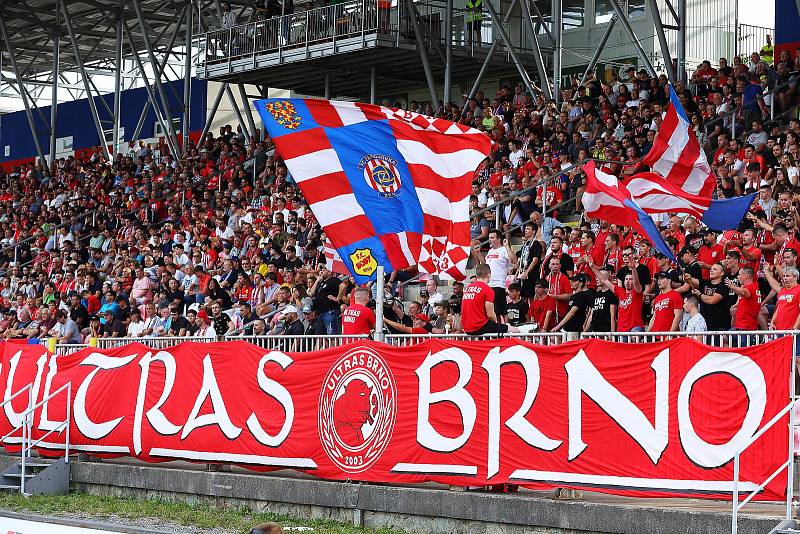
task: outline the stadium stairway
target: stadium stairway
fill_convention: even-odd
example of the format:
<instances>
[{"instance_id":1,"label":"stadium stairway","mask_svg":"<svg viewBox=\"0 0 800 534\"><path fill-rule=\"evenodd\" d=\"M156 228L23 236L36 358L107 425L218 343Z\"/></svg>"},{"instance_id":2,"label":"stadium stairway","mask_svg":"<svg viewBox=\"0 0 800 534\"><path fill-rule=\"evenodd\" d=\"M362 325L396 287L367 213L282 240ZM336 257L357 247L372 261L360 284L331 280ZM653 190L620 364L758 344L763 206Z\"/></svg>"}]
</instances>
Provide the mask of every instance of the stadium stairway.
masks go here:
<instances>
[{"instance_id":1,"label":"stadium stairway","mask_svg":"<svg viewBox=\"0 0 800 534\"><path fill-rule=\"evenodd\" d=\"M25 483L24 494L29 495L59 495L68 493L70 480L70 467L63 457L56 460L48 460L40 458L29 458L25 463ZM17 460L0 473L0 491L11 493L21 492L22 468L22 462Z\"/></svg>"}]
</instances>

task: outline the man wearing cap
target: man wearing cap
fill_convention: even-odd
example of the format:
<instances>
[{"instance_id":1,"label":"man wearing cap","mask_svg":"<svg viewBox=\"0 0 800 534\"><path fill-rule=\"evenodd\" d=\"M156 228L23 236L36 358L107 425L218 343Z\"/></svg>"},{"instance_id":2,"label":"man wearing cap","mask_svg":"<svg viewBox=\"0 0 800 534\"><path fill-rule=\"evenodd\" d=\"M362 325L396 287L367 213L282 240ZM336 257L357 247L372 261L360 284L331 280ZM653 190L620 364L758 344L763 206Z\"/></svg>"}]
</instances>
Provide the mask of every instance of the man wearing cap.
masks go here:
<instances>
[{"instance_id":1,"label":"man wearing cap","mask_svg":"<svg viewBox=\"0 0 800 534\"><path fill-rule=\"evenodd\" d=\"M116 338L125 337L126 333L124 325L114 316L114 312L110 309L104 311L104 317L105 321L101 328L99 337L108 338Z\"/></svg>"},{"instance_id":2,"label":"man wearing cap","mask_svg":"<svg viewBox=\"0 0 800 534\"><path fill-rule=\"evenodd\" d=\"M681 259L684 265L682 278L683 284L675 290L682 295L690 293L693 286L698 286L702 279L702 269L697 259L697 251L692 245L685 245L680 252Z\"/></svg>"},{"instance_id":3,"label":"man wearing cap","mask_svg":"<svg viewBox=\"0 0 800 534\"><path fill-rule=\"evenodd\" d=\"M678 292L673 290L671 276L665 272L659 272L656 276L657 283L660 294L654 298L652 305L652 316L647 330L651 332L671 332L678 331L683 311L683 300Z\"/></svg>"},{"instance_id":4,"label":"man wearing cap","mask_svg":"<svg viewBox=\"0 0 800 534\"><path fill-rule=\"evenodd\" d=\"M327 334L324 323L317 317L315 309L310 305L305 305L302 309L303 316L306 326L304 333L306 335L310 335L323 336Z\"/></svg>"},{"instance_id":5,"label":"man wearing cap","mask_svg":"<svg viewBox=\"0 0 800 534\"><path fill-rule=\"evenodd\" d=\"M422 313L412 316L412 326L410 327L388 319L385 319L386 324L401 333L424 335L432 333L433 327L430 321L430 317Z\"/></svg>"},{"instance_id":6,"label":"man wearing cap","mask_svg":"<svg viewBox=\"0 0 800 534\"><path fill-rule=\"evenodd\" d=\"M462 326L465 332L470 335L478 335L496 333L519 332L518 328L504 324L500 324L494 308L495 293L488 284L492 274L492 270L489 265L482 263L476 266L475 281L466 288L462 300Z\"/></svg>"},{"instance_id":7,"label":"man wearing cap","mask_svg":"<svg viewBox=\"0 0 800 534\"><path fill-rule=\"evenodd\" d=\"M285 326L283 333L283 335L290 336L299 336L304 334L305 329L303 324L299 317L298 309L293 305L287 305L282 311L283 319Z\"/></svg>"},{"instance_id":8,"label":"man wearing cap","mask_svg":"<svg viewBox=\"0 0 800 534\"><path fill-rule=\"evenodd\" d=\"M365 287L357 287L354 292L353 303L345 309L342 315L342 335L363 335L368 334L374 330L376 325L376 320L374 312L366 306L370 296L370 290Z\"/></svg>"},{"instance_id":9,"label":"man wearing cap","mask_svg":"<svg viewBox=\"0 0 800 534\"><path fill-rule=\"evenodd\" d=\"M196 337L217 337L216 331L205 309L201 308L197 313L196 319L197 329L194 335Z\"/></svg>"},{"instance_id":10,"label":"man wearing cap","mask_svg":"<svg viewBox=\"0 0 800 534\"><path fill-rule=\"evenodd\" d=\"M572 292L567 304L567 309L566 313L556 326L551 330L554 332L558 331L571 332L583 332L586 325L586 320L588 312L592 304L592 299L591 292L587 289L588 279L585 274L580 273L573 275L570 279L570 283Z\"/></svg>"}]
</instances>

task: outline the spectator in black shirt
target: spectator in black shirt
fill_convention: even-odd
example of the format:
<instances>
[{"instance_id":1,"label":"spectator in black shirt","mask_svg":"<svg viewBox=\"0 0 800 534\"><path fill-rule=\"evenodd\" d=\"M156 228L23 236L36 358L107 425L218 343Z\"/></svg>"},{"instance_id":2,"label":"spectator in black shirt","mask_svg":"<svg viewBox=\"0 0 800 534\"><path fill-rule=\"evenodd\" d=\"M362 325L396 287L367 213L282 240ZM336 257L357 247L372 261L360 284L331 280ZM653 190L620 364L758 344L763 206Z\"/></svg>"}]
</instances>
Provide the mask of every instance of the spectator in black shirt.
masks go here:
<instances>
[{"instance_id":1,"label":"spectator in black shirt","mask_svg":"<svg viewBox=\"0 0 800 534\"><path fill-rule=\"evenodd\" d=\"M315 309L309 305L303 306L302 312L307 325L304 334L308 335L325 336L327 333L324 323L317 316Z\"/></svg>"},{"instance_id":2,"label":"spectator in black shirt","mask_svg":"<svg viewBox=\"0 0 800 534\"><path fill-rule=\"evenodd\" d=\"M580 273L572 276L570 280L572 290L572 294L568 302L568 310L564 317L551 331L578 332L583 332L588 311L593 304L591 294L587 287L587 278L585 274Z\"/></svg>"},{"instance_id":3,"label":"spectator in black shirt","mask_svg":"<svg viewBox=\"0 0 800 534\"><path fill-rule=\"evenodd\" d=\"M118 338L125 337L127 333L125 326L114 316L114 313L110 308L104 312L105 323L101 326L98 338L99 337L108 338Z\"/></svg>"},{"instance_id":4,"label":"spectator in black shirt","mask_svg":"<svg viewBox=\"0 0 800 534\"><path fill-rule=\"evenodd\" d=\"M616 331L617 308L619 301L613 289L613 285L610 281L613 276L613 272L610 267L606 266L596 271L597 281L598 288L594 295L592 308L589 312L586 331L593 332L612 332Z\"/></svg>"},{"instance_id":5,"label":"spectator in black shirt","mask_svg":"<svg viewBox=\"0 0 800 534\"><path fill-rule=\"evenodd\" d=\"M292 305L288 305L282 310L284 324L286 325L283 334L289 336L299 336L305 334L305 328L302 321L299 318L299 314L297 308Z\"/></svg>"},{"instance_id":6,"label":"spectator in black shirt","mask_svg":"<svg viewBox=\"0 0 800 534\"><path fill-rule=\"evenodd\" d=\"M234 325L229 315L223 311L220 302L215 301L211 306L212 315L210 319L212 323L217 336L223 336L234 329Z\"/></svg>"},{"instance_id":7,"label":"spectator in black shirt","mask_svg":"<svg viewBox=\"0 0 800 534\"><path fill-rule=\"evenodd\" d=\"M70 295L70 317L77 325L80 330L89 326L89 315L87 309L81 302L80 295L76 292L72 292Z\"/></svg>"},{"instance_id":8,"label":"spectator in black shirt","mask_svg":"<svg viewBox=\"0 0 800 534\"><path fill-rule=\"evenodd\" d=\"M513 283L508 286L508 296L507 311L508 323L514 326L518 326L526 320L529 306L526 300L521 298L521 288L519 283Z\"/></svg>"},{"instance_id":9,"label":"spectator in black shirt","mask_svg":"<svg viewBox=\"0 0 800 534\"><path fill-rule=\"evenodd\" d=\"M308 293L314 300L313 305L319 317L325 325L327 334L330 335L338 334L341 330L341 326L339 322L341 281L333 272L329 271L327 267L322 266L319 276L315 281Z\"/></svg>"},{"instance_id":10,"label":"spectator in black shirt","mask_svg":"<svg viewBox=\"0 0 800 534\"><path fill-rule=\"evenodd\" d=\"M170 316L168 321L167 336L172 337L181 337L185 336L189 325L187 319L182 316L180 308L176 307L172 307L170 310Z\"/></svg>"},{"instance_id":11,"label":"spectator in black shirt","mask_svg":"<svg viewBox=\"0 0 800 534\"><path fill-rule=\"evenodd\" d=\"M684 266L683 268L682 285L675 290L679 293L684 294L691 292L692 287L697 287L702 279L702 268L697 260L697 249L690 245L685 245L680 252L680 257Z\"/></svg>"},{"instance_id":12,"label":"spectator in black shirt","mask_svg":"<svg viewBox=\"0 0 800 534\"><path fill-rule=\"evenodd\" d=\"M715 263L710 266L709 280L701 280L699 287L694 286L692 292L700 301L700 311L704 318L709 331L723 331L731 329L731 315L728 309L727 298L730 291L724 282L725 270L722 264Z\"/></svg>"}]
</instances>

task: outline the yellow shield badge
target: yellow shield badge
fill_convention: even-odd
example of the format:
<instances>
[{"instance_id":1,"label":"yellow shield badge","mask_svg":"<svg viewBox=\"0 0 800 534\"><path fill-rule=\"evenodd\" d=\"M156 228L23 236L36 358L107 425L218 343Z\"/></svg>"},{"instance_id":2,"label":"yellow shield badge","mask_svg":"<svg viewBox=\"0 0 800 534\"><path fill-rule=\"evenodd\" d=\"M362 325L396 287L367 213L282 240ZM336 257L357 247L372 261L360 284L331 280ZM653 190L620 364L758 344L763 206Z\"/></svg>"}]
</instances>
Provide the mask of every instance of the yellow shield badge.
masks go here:
<instances>
[{"instance_id":1,"label":"yellow shield badge","mask_svg":"<svg viewBox=\"0 0 800 534\"><path fill-rule=\"evenodd\" d=\"M353 264L354 271L361 276L370 276L377 268L377 263L372 254L370 249L358 249L349 256Z\"/></svg>"}]
</instances>

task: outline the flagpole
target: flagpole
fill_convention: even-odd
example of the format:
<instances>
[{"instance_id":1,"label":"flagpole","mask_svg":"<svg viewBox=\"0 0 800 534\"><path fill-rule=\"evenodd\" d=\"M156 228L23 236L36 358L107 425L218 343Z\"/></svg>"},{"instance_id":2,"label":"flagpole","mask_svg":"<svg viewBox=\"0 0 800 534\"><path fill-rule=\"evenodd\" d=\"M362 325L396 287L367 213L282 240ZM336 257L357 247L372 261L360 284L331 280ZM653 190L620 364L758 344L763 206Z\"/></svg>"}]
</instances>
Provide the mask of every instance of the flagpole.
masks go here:
<instances>
[{"instance_id":1,"label":"flagpole","mask_svg":"<svg viewBox=\"0 0 800 534\"><path fill-rule=\"evenodd\" d=\"M376 301L376 308L375 312L376 322L375 335L374 337L375 341L384 342L384 334L383 330L384 326L384 317L383 308L385 300L384 294L385 276L384 267L380 264L377 268L376 281L377 288Z\"/></svg>"}]
</instances>

